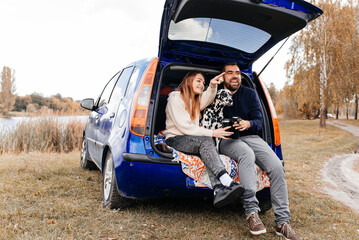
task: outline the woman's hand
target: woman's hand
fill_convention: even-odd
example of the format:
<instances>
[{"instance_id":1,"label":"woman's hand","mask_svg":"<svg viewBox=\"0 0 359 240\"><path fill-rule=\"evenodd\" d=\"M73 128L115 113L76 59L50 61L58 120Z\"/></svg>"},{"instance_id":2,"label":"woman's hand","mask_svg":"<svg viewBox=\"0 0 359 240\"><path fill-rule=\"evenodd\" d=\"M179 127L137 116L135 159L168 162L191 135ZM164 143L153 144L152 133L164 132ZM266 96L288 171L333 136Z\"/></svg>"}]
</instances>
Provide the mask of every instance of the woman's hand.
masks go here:
<instances>
[{"instance_id":1,"label":"woman's hand","mask_svg":"<svg viewBox=\"0 0 359 240\"><path fill-rule=\"evenodd\" d=\"M212 137L220 138L225 139L235 133L231 132L227 132L226 130L227 130L232 127L231 126L227 126L229 127L221 128L213 130Z\"/></svg>"},{"instance_id":2,"label":"woman's hand","mask_svg":"<svg viewBox=\"0 0 359 240\"><path fill-rule=\"evenodd\" d=\"M243 131L249 129L251 125L250 122L250 121L245 120L241 120L240 123L237 122L233 124L233 126L236 130Z\"/></svg>"},{"instance_id":3,"label":"woman's hand","mask_svg":"<svg viewBox=\"0 0 359 240\"><path fill-rule=\"evenodd\" d=\"M224 72L211 79L210 82L210 86L211 88L215 88L217 86L215 85L221 84L224 80L223 75L226 73Z\"/></svg>"}]
</instances>

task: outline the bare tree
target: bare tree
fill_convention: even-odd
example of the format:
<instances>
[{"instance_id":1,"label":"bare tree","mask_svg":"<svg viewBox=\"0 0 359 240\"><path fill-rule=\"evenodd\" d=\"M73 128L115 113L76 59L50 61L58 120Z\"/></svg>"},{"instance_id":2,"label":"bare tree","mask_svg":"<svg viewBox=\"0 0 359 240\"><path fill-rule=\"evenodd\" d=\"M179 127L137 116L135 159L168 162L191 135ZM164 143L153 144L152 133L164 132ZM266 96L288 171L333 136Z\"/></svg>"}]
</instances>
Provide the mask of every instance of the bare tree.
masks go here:
<instances>
[{"instance_id":1,"label":"bare tree","mask_svg":"<svg viewBox=\"0 0 359 240\"><path fill-rule=\"evenodd\" d=\"M355 101L356 95L358 91L358 80L359 74L358 70L359 52L358 48L359 46L358 21L357 16L358 18L358 10L356 6L352 4L347 4L349 5L344 5L341 9L340 17L337 21L342 21L337 24L338 37L339 37L338 51L335 52L338 54L337 58L341 60L336 62L337 66L336 67L338 74L341 78L340 81L337 81L334 90L340 97L336 97L341 100L342 105L345 106L346 112L346 117L349 118L349 111L351 103Z\"/></svg>"},{"instance_id":2,"label":"bare tree","mask_svg":"<svg viewBox=\"0 0 359 240\"><path fill-rule=\"evenodd\" d=\"M352 55L352 66L351 64L352 72L353 77L352 75L355 91L354 103L355 101L354 119L357 120L358 118L359 98L359 0L352 0L348 2L350 2L353 10L353 14L355 21L354 38L351 45Z\"/></svg>"},{"instance_id":3,"label":"bare tree","mask_svg":"<svg viewBox=\"0 0 359 240\"><path fill-rule=\"evenodd\" d=\"M357 78L354 76L358 68L358 59L355 58L358 47L357 38L357 26L354 17L356 14L351 3L343 4L339 1L328 0L330 1L321 1L317 4L324 10L323 16L310 23L308 27L303 30L293 38L291 49L292 57L286 64L287 76L292 79L298 104L298 111L309 116L314 112L319 104L320 127L325 128L326 124L327 110L331 105L335 105L339 110L339 104L344 103L347 107L354 98L357 86Z\"/></svg>"},{"instance_id":4,"label":"bare tree","mask_svg":"<svg viewBox=\"0 0 359 240\"><path fill-rule=\"evenodd\" d=\"M294 85L298 85L302 86L302 91L298 91L298 95L300 95L300 100L304 103L303 106L306 106L306 112L310 112L307 108L310 105L306 102L307 96L315 97L309 101L311 102L319 100L320 110L320 127L326 127L325 118L326 118L328 95L328 82L331 78L333 61L332 56L332 46L335 40L335 36L333 33L333 19L335 8L332 1L330 0L327 3L320 4L324 12L323 16L312 22L293 39L293 44L291 48L292 58L286 65L287 72L287 76L294 78ZM319 91L319 95L314 94Z\"/></svg>"},{"instance_id":5,"label":"bare tree","mask_svg":"<svg viewBox=\"0 0 359 240\"><path fill-rule=\"evenodd\" d=\"M13 70L9 67L4 66L1 75L1 80L0 84L1 88L0 95L0 112L2 115L6 115L13 109L15 102L16 97L14 93L15 93L15 70Z\"/></svg>"}]
</instances>

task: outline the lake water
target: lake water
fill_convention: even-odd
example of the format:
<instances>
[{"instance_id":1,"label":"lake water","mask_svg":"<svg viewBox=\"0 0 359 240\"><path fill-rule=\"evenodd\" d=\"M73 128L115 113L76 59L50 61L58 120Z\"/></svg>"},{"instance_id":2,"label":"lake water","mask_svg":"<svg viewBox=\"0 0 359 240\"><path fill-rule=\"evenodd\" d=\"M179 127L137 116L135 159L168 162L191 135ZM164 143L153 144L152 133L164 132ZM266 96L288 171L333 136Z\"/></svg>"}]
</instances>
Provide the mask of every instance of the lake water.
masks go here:
<instances>
[{"instance_id":1,"label":"lake water","mask_svg":"<svg viewBox=\"0 0 359 240\"><path fill-rule=\"evenodd\" d=\"M4 118L0 118L0 133L8 132L12 130L22 122L27 121L33 120L46 118L47 119L54 119L59 121L65 123L72 120L80 120L86 122L87 122L88 118L88 115L84 116L56 116L48 117L50 116L44 117L20 117Z\"/></svg>"}]
</instances>

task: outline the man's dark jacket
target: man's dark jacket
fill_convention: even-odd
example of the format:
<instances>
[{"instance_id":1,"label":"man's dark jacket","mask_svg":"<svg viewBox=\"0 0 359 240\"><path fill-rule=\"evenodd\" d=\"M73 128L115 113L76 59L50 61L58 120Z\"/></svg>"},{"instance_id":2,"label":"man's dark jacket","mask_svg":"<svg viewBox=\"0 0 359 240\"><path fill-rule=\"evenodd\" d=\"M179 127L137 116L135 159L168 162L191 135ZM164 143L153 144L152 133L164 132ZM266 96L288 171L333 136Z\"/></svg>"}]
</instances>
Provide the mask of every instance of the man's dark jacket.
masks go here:
<instances>
[{"instance_id":1,"label":"man's dark jacket","mask_svg":"<svg viewBox=\"0 0 359 240\"><path fill-rule=\"evenodd\" d=\"M228 106L224 108L223 112L225 118L230 118L234 116L240 117L244 120L250 120L251 127L247 130L240 132L240 136L253 135L257 135L261 133L263 122L263 118L261 108L256 92L252 89L245 86L241 85L237 91L233 96L233 106Z\"/></svg>"}]
</instances>

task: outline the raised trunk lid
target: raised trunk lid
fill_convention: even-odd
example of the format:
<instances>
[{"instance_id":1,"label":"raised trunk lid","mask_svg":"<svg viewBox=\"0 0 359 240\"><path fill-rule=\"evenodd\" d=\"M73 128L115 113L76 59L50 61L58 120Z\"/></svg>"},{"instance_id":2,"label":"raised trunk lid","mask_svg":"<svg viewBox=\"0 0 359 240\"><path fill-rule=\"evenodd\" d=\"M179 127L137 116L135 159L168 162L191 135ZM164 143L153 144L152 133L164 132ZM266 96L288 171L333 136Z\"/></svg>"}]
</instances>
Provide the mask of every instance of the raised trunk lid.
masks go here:
<instances>
[{"instance_id":1,"label":"raised trunk lid","mask_svg":"<svg viewBox=\"0 0 359 240\"><path fill-rule=\"evenodd\" d=\"M231 61L237 61L241 66L248 67L278 42L305 27L307 23L321 15L322 11L318 8L302 0L265 0L262 2L246 0L167 0L162 19L159 53L162 62L187 62L199 64L216 64Z\"/></svg>"}]
</instances>

